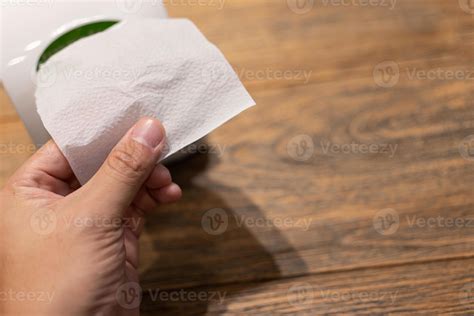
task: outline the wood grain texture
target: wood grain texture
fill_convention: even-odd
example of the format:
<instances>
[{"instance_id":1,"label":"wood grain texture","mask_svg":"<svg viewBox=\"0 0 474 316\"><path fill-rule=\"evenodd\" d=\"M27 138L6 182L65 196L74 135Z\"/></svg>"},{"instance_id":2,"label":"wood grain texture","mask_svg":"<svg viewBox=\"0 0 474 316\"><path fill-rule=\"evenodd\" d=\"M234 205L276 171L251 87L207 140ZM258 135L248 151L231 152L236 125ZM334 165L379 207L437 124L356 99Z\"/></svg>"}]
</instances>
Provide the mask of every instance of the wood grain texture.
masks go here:
<instances>
[{"instance_id":1,"label":"wood grain texture","mask_svg":"<svg viewBox=\"0 0 474 316\"><path fill-rule=\"evenodd\" d=\"M36 151L36 149L31 140L24 126L11 103L2 86L0 84L0 186L1 188L10 175L27 159Z\"/></svg>"},{"instance_id":2,"label":"wood grain texture","mask_svg":"<svg viewBox=\"0 0 474 316\"><path fill-rule=\"evenodd\" d=\"M261 0L255 1L217 0L206 5L193 5L184 1L168 1L170 16L190 17L209 39L222 49L257 102L257 106L215 131L206 139L207 147L189 150L203 152L171 167L174 179L184 190L183 200L174 205L161 207L149 218L141 244L141 276L144 293L143 311L147 314L243 314L386 314L391 313L472 314L474 310L472 299L459 299L473 280L474 259L474 161L466 153L465 144L474 133L474 49L474 17L462 10L456 1L435 0L397 1L394 8L326 5L320 0L307 14L294 14L287 1ZM0 155L0 185L32 153L29 149L20 151L18 145L27 146L31 142L4 94L0 93L0 144L15 144ZM148 290L170 292L180 291L228 293L224 303L217 305L205 299L195 302L152 299ZM399 76L389 87L381 87L378 65L385 60L396 64ZM321 288L336 297L353 293L379 294L377 300L321 298ZM383 291L400 291L395 302L379 296ZM289 289L294 285L302 294L295 305ZM218 213L228 226L209 226ZM313 299L305 301L302 285L308 285ZM457 72L458 79L446 77ZM425 79L427 71L435 76Z\"/></svg>"},{"instance_id":3,"label":"wood grain texture","mask_svg":"<svg viewBox=\"0 0 474 316\"><path fill-rule=\"evenodd\" d=\"M474 178L474 165L460 156L458 147L463 138L472 133L472 111L459 91L465 89L464 83L443 84L438 96L433 95L431 87L421 85L417 88L402 87L389 89L370 88L371 82L358 79L336 84L304 86L298 88L273 90L254 94L259 105L209 137L210 148L226 148L222 155L197 156L173 168L174 179L184 188L185 198L175 205L163 207L149 223L148 232L154 237L144 246L158 250L161 258L145 272L144 285L153 287L194 286L210 283L224 283L258 279L267 279L305 274L446 258L473 256L474 228L472 222L472 182ZM224 209L229 218L227 231L217 236L209 235L200 225L207 211L215 208ZM292 160L287 150L292 138L301 134L310 136L314 145L314 153L306 162ZM374 145L381 150L390 145L397 149L394 154L379 152L370 154L358 153L323 152L327 142L339 145ZM373 224L378 211L392 208L399 217L399 229L392 234L379 234ZM465 223L455 226L423 227L415 222L418 217L429 219L438 217L456 219ZM262 225L241 225L244 219L270 221ZM176 227L180 227L182 233L177 234ZM426 97L430 104L422 102Z\"/></svg>"},{"instance_id":4,"label":"wood grain texture","mask_svg":"<svg viewBox=\"0 0 474 316\"><path fill-rule=\"evenodd\" d=\"M277 280L265 283L254 282L248 283L238 283L230 285L167 290L153 289L144 292L143 315L177 314L182 315L305 315L390 315L394 314L409 315L417 314L436 315L446 314L455 315L471 315L474 308L474 261L471 259L391 267L324 274Z\"/></svg>"},{"instance_id":5,"label":"wood grain texture","mask_svg":"<svg viewBox=\"0 0 474 316\"><path fill-rule=\"evenodd\" d=\"M393 9L385 5L394 1L384 0L373 0L380 5L363 6L364 0L346 0L342 2L350 5L338 5L339 0L260 0L256 1L206 0L200 2L208 5L178 5L184 2L168 0L170 15L174 17L186 17L196 23L208 38L219 46L234 66L243 81L253 90L279 86L288 86L337 80L371 74L374 65L387 60L392 60L404 65L421 68L460 66L472 65L473 55L473 16L462 11L456 1L434 0L396 0ZM290 9L295 2L315 4L307 14L297 14ZM276 75L276 71L288 71L293 74L282 80ZM310 74L307 80L299 72ZM261 78L262 73L267 75Z\"/></svg>"}]
</instances>

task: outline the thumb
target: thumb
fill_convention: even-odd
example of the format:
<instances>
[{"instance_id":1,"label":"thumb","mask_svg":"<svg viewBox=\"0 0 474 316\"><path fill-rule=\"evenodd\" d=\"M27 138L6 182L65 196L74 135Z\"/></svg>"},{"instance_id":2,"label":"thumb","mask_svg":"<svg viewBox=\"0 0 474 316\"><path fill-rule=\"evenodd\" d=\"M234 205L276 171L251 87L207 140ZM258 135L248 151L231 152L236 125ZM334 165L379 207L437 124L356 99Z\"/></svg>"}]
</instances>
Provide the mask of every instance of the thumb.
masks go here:
<instances>
[{"instance_id":1,"label":"thumb","mask_svg":"<svg viewBox=\"0 0 474 316\"><path fill-rule=\"evenodd\" d=\"M116 216L121 217L126 208L131 204L135 196L152 171L162 152L165 145L165 132L161 123L157 120L149 118L142 118L139 122L134 125L114 148L96 174L81 189L81 195L84 201L90 205L89 209L97 210L101 214L107 216Z\"/></svg>"}]
</instances>

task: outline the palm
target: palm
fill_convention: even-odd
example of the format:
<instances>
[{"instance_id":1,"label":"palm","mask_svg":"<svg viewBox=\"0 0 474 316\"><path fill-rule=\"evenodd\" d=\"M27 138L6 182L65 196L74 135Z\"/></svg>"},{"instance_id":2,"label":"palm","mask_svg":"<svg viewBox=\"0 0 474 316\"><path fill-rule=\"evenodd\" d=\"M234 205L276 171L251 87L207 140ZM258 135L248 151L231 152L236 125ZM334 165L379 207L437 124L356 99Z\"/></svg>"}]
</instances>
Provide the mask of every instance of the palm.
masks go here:
<instances>
[{"instance_id":1,"label":"palm","mask_svg":"<svg viewBox=\"0 0 474 316\"><path fill-rule=\"evenodd\" d=\"M61 249L59 255L50 251L52 260L58 259L66 268L64 273L69 276L60 282L58 299L70 300L71 297L82 297L84 302L80 308L88 314L93 311L100 311L106 314L137 315L141 296L138 280L139 239L144 221L144 210L151 211L157 204L149 195L150 188L141 188L135 199L123 214L121 225L100 225L86 229L80 227L58 226L55 232L59 237L58 239L70 238L67 249L63 249L57 244L48 244L45 249ZM82 202L80 195L82 190L67 161L54 143L49 143L43 148L11 178L8 185L21 193L25 210L40 209L53 210L59 224L62 217L71 222L71 218L80 218L83 207L75 205ZM158 192L158 188L171 184L171 179L161 167L161 172L155 172L152 182ZM18 240L34 239L38 236L33 234L29 236L18 236ZM62 258L63 253L67 253L72 260ZM175 196L167 200L175 200Z\"/></svg>"}]
</instances>

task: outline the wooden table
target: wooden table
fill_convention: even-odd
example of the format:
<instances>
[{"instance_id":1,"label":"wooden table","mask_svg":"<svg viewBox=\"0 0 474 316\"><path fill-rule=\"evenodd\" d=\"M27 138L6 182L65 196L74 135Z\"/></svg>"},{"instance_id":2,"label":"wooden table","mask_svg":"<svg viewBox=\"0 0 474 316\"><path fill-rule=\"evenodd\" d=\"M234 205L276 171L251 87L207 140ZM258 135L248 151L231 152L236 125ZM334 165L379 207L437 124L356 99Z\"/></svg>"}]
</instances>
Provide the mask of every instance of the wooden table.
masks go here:
<instances>
[{"instance_id":1,"label":"wooden table","mask_svg":"<svg viewBox=\"0 0 474 316\"><path fill-rule=\"evenodd\" d=\"M294 0L205 0L199 1L168 1L170 16L191 18L209 39L221 48L255 99L258 105L208 136L208 150L172 167L174 178L184 189L184 200L174 205L160 208L148 221L142 243L143 314L309 314L376 314L424 312L431 315L443 313L474 314L474 135L474 70L474 16L460 0L398 0L392 9L383 5L391 2L381 0L364 7L365 1L316 0L312 8ZM2 92L1 99L0 140L16 150L3 150L0 156L0 185L31 154L30 141L22 124Z\"/></svg>"}]
</instances>

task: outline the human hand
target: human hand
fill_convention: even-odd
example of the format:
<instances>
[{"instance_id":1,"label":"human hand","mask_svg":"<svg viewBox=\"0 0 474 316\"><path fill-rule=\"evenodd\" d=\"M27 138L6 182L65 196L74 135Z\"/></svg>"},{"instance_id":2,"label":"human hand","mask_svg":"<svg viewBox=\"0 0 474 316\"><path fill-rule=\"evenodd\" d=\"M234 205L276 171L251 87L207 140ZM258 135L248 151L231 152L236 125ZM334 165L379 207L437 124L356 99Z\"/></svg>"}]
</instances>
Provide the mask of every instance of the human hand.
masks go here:
<instances>
[{"instance_id":1,"label":"human hand","mask_svg":"<svg viewBox=\"0 0 474 316\"><path fill-rule=\"evenodd\" d=\"M33 155L10 179L0 193L1 216L0 227L1 236L0 247L0 283L5 297L0 302L0 315L135 315L139 313L137 304L131 306L122 301L120 290L130 282L138 282L138 241L143 225L143 216L156 208L157 204L173 202L180 198L181 190L171 179L169 171L162 165L155 165L165 145L165 131L157 120L143 118L127 133L113 150L101 168L89 182L80 187L68 163L54 142L50 142Z\"/></svg>"}]
</instances>

